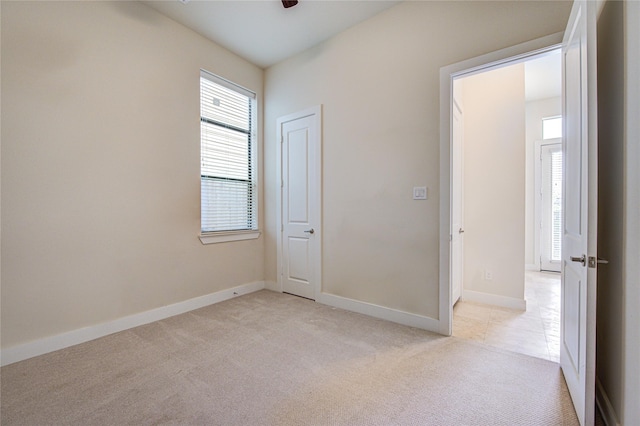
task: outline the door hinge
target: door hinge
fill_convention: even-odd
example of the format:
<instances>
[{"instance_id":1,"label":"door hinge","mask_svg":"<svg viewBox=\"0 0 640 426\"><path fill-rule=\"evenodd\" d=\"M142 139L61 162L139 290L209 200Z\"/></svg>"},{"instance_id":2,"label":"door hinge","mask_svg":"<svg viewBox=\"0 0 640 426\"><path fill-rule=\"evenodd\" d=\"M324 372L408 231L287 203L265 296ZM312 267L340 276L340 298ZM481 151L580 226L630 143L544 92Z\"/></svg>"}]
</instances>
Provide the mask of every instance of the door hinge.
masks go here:
<instances>
[{"instance_id":1,"label":"door hinge","mask_svg":"<svg viewBox=\"0 0 640 426\"><path fill-rule=\"evenodd\" d=\"M284 226L285 225L281 224L281 232L285 231L284 230Z\"/></svg>"},{"instance_id":2,"label":"door hinge","mask_svg":"<svg viewBox=\"0 0 640 426\"><path fill-rule=\"evenodd\" d=\"M285 181L281 180L281 188L285 187L284 186L284 182Z\"/></svg>"}]
</instances>

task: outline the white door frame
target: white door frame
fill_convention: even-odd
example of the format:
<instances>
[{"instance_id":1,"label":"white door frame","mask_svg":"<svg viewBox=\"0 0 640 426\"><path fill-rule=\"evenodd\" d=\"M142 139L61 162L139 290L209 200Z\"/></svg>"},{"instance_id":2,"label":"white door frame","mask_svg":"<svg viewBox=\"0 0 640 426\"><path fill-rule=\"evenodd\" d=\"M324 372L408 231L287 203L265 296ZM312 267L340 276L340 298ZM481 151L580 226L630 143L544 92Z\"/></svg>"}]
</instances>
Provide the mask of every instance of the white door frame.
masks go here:
<instances>
[{"instance_id":1,"label":"white door frame","mask_svg":"<svg viewBox=\"0 0 640 426\"><path fill-rule=\"evenodd\" d=\"M314 240L315 247L313 259L313 280L315 287L314 291L315 295L314 300L320 301L322 286L322 255L322 105L318 105L284 116L277 118L277 127L276 184L280 183L279 188L276 192L277 268L277 291L283 292L283 274L283 232L282 208L283 202L282 192L283 186L282 155L283 139L282 124L291 121L307 117L313 117L317 131L317 142L313 155L315 159L315 180L315 187L313 205L318 207L319 215L318 223L314 225Z\"/></svg>"},{"instance_id":2,"label":"white door frame","mask_svg":"<svg viewBox=\"0 0 640 426\"><path fill-rule=\"evenodd\" d=\"M527 60L534 56L545 54L560 48L563 36L561 32L534 40L444 67L440 71L440 220L439 243L439 332L444 335L450 336L452 332L452 319L453 313L450 275L451 261L451 211L452 169L451 165L452 133L453 81L458 78L465 77Z\"/></svg>"}]
</instances>

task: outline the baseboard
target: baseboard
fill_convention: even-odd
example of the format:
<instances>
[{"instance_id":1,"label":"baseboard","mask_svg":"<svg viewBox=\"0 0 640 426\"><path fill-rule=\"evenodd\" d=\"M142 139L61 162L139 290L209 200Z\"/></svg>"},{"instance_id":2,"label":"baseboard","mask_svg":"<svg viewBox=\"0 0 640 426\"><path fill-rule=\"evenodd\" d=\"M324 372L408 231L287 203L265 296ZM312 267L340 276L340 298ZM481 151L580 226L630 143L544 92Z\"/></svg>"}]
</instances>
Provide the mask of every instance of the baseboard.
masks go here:
<instances>
[{"instance_id":1,"label":"baseboard","mask_svg":"<svg viewBox=\"0 0 640 426\"><path fill-rule=\"evenodd\" d=\"M530 271L539 271L540 269L538 265L534 264L526 264L525 266L525 270Z\"/></svg>"},{"instance_id":2,"label":"baseboard","mask_svg":"<svg viewBox=\"0 0 640 426\"><path fill-rule=\"evenodd\" d=\"M439 333L440 322L432 318L393 309L369 303L330 294L322 293L317 301L323 304L342 309L401 324L434 332Z\"/></svg>"},{"instance_id":3,"label":"baseboard","mask_svg":"<svg viewBox=\"0 0 640 426\"><path fill-rule=\"evenodd\" d=\"M596 404L599 410L602 415L604 421L607 426L621 426L616 417L615 411L598 377L596 377Z\"/></svg>"},{"instance_id":4,"label":"baseboard","mask_svg":"<svg viewBox=\"0 0 640 426\"><path fill-rule=\"evenodd\" d=\"M526 311L526 301L522 299L518 299L509 297L467 290L463 290L462 300L508 308Z\"/></svg>"},{"instance_id":5,"label":"baseboard","mask_svg":"<svg viewBox=\"0 0 640 426\"><path fill-rule=\"evenodd\" d=\"M264 281L259 281L238 286L144 312L120 318L104 323L79 329L4 349L0 351L0 365L7 365L102 337L111 334L177 315L247 294L264 289L265 285Z\"/></svg>"}]
</instances>

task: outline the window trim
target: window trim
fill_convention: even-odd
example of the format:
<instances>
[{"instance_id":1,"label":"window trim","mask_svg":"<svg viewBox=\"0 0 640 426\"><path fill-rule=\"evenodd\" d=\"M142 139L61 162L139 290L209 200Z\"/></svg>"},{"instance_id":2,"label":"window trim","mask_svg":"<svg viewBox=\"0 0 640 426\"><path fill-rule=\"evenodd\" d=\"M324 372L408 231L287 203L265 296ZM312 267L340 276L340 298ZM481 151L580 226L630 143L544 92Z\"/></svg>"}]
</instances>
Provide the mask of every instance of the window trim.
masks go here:
<instances>
[{"instance_id":1,"label":"window trim","mask_svg":"<svg viewBox=\"0 0 640 426\"><path fill-rule=\"evenodd\" d=\"M231 230L212 231L202 232L202 217L200 217L200 232L197 236L203 245L257 239L261 236L259 202L260 198L259 183L259 147L257 126L258 122L258 99L256 93L219 76L202 69L200 71L200 77L211 81L252 99L253 104L251 116L251 123L250 144L249 148L250 154L251 174L254 196L254 201L255 229ZM202 177L200 176L200 185L202 188ZM202 117L199 113L199 123ZM202 143L202 135L199 142Z\"/></svg>"}]
</instances>

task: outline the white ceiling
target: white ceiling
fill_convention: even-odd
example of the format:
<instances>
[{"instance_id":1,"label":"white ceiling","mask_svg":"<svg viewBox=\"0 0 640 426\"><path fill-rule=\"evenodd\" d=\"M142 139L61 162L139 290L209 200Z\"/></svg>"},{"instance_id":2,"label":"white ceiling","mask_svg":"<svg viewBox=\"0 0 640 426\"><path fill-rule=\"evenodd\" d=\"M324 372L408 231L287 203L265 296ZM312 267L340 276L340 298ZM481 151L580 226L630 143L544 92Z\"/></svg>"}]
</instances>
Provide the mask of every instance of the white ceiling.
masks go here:
<instances>
[{"instance_id":1,"label":"white ceiling","mask_svg":"<svg viewBox=\"0 0 640 426\"><path fill-rule=\"evenodd\" d=\"M561 67L561 57L560 50L556 50L541 57L525 62L525 97L527 101L537 100L561 96L562 81L561 76L562 72Z\"/></svg>"},{"instance_id":2,"label":"white ceiling","mask_svg":"<svg viewBox=\"0 0 640 426\"><path fill-rule=\"evenodd\" d=\"M300 0L297 6L287 9L283 8L281 0L218 1L204 1L194 0L183 3L177 0L166 1L150 0L144 3L172 19L186 26L262 68L268 67L295 54L303 51L358 23L363 21L400 2L400 0Z\"/></svg>"}]
</instances>

